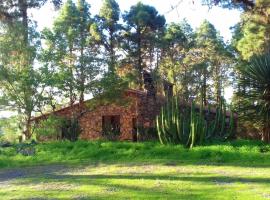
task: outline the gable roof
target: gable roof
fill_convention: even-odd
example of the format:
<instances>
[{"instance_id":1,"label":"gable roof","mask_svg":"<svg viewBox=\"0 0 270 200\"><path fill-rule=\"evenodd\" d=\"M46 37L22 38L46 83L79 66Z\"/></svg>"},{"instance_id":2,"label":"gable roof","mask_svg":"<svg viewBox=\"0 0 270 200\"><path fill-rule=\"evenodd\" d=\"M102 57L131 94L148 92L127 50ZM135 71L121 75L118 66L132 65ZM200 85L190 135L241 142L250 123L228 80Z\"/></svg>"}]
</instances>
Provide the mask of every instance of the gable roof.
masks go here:
<instances>
[{"instance_id":1,"label":"gable roof","mask_svg":"<svg viewBox=\"0 0 270 200\"><path fill-rule=\"evenodd\" d=\"M49 116L49 115L56 114L63 112L66 110L67 110L71 109L71 105L69 105L64 107L63 107L54 111L51 111L41 115L34 117L32 117L30 121L37 121L41 119L43 119ZM125 94L135 94L137 96L145 96L148 94L144 91L133 89L127 89L125 92ZM73 110L75 108L79 108L84 109L86 108L85 104L88 102L96 98L94 96L94 98L86 100L83 103L79 102L72 105Z\"/></svg>"}]
</instances>

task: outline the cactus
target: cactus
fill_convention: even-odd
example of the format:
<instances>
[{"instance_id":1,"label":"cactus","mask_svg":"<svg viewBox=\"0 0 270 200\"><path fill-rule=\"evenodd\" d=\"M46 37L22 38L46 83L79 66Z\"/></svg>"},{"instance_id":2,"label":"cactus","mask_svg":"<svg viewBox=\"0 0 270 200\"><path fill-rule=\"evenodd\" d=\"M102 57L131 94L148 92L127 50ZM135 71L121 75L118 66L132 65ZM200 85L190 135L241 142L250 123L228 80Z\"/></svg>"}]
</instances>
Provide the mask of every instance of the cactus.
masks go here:
<instances>
[{"instance_id":1,"label":"cactus","mask_svg":"<svg viewBox=\"0 0 270 200\"><path fill-rule=\"evenodd\" d=\"M220 103L220 115L221 113L220 120L221 120L220 123L220 137L223 137L224 136L226 121L226 105L224 99L223 101L223 97Z\"/></svg>"},{"instance_id":2,"label":"cactus","mask_svg":"<svg viewBox=\"0 0 270 200\"><path fill-rule=\"evenodd\" d=\"M177 144L181 142L182 136L181 115L179 109L178 101L176 97L174 97L168 101L164 107L162 107L160 115L157 116L156 120L156 124L158 132L159 139L162 144L172 143Z\"/></svg>"},{"instance_id":3,"label":"cactus","mask_svg":"<svg viewBox=\"0 0 270 200\"><path fill-rule=\"evenodd\" d=\"M216 108L216 113L215 118L213 121L209 122L208 130L207 131L208 134L207 138L216 137L224 137L224 136L226 133L226 105L224 100L223 97L219 104ZM208 108L208 112L210 112L210 108Z\"/></svg>"},{"instance_id":4,"label":"cactus","mask_svg":"<svg viewBox=\"0 0 270 200\"><path fill-rule=\"evenodd\" d=\"M188 140L186 144L189 148L191 148L197 144L202 144L205 139L206 134L207 126L206 120L204 118L202 106L200 107L200 111L199 113L195 111L195 107L194 103L192 103L191 108L191 112L190 117L191 115L190 127L190 131Z\"/></svg>"},{"instance_id":5,"label":"cactus","mask_svg":"<svg viewBox=\"0 0 270 200\"><path fill-rule=\"evenodd\" d=\"M230 114L229 125L228 129L227 138L230 137L232 137L234 133L235 129L234 112L233 114L232 106L230 106Z\"/></svg>"},{"instance_id":6,"label":"cactus","mask_svg":"<svg viewBox=\"0 0 270 200\"><path fill-rule=\"evenodd\" d=\"M156 123L158 134L159 139L162 144L166 144L170 143L175 144L185 144L187 147L191 148L198 144L203 144L206 140L217 136L222 138L230 136L233 132L234 128L234 120L232 112L231 113L229 131L226 127L226 105L224 100L222 100L216 109L216 113L214 121L206 121L204 111L202 104L201 105L199 111L200 112L196 111L194 102L192 102L191 107L189 112L186 111L190 109L180 110L178 102L178 98L174 97L167 102L165 106L163 106L160 113L156 119ZM210 107L208 107L208 114L210 114Z\"/></svg>"},{"instance_id":7,"label":"cactus","mask_svg":"<svg viewBox=\"0 0 270 200\"><path fill-rule=\"evenodd\" d=\"M197 126L196 128L197 125L195 109L194 107L195 107L193 102L192 101L191 108L191 112L190 117L191 115L190 130L190 135L188 143L187 143L191 149L194 146L196 138L196 132L197 134L196 130Z\"/></svg>"},{"instance_id":8,"label":"cactus","mask_svg":"<svg viewBox=\"0 0 270 200\"><path fill-rule=\"evenodd\" d=\"M229 129L229 135L230 137L233 136L235 130L234 119L234 114L231 108L230 110L230 114Z\"/></svg>"}]
</instances>

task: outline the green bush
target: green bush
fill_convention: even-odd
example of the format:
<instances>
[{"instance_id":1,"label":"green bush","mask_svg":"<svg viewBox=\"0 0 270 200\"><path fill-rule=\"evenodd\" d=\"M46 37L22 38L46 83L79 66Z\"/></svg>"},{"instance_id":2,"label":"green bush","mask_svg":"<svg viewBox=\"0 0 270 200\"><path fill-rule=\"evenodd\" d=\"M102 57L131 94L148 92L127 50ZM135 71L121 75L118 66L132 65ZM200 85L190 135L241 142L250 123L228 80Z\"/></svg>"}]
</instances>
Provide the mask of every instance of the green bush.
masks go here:
<instances>
[{"instance_id":1,"label":"green bush","mask_svg":"<svg viewBox=\"0 0 270 200\"><path fill-rule=\"evenodd\" d=\"M139 127L138 128L138 133L139 131L138 137L139 135L138 141L154 141L158 140L157 134L157 130L156 127L145 127L141 126Z\"/></svg>"},{"instance_id":2,"label":"green bush","mask_svg":"<svg viewBox=\"0 0 270 200\"><path fill-rule=\"evenodd\" d=\"M0 143L4 143L6 142L13 143L17 142L18 138L20 134L20 131L17 122L17 118L15 117L9 117L11 118L6 118L0 119Z\"/></svg>"},{"instance_id":3,"label":"green bush","mask_svg":"<svg viewBox=\"0 0 270 200\"><path fill-rule=\"evenodd\" d=\"M62 139L67 139L71 141L76 141L78 138L80 134L81 130L80 128L78 119L74 118L70 118L72 119L65 120L62 125Z\"/></svg>"},{"instance_id":4,"label":"green bush","mask_svg":"<svg viewBox=\"0 0 270 200\"><path fill-rule=\"evenodd\" d=\"M50 116L46 119L39 122L36 125L34 132L35 133L38 140L57 140L62 138L62 129L66 122L66 119L64 118L52 115L53 116Z\"/></svg>"},{"instance_id":5,"label":"green bush","mask_svg":"<svg viewBox=\"0 0 270 200\"><path fill-rule=\"evenodd\" d=\"M120 131L120 127L119 126L115 127L110 126L112 125L107 125L102 132L102 134L103 138L107 140L114 141L118 140L121 133Z\"/></svg>"}]
</instances>

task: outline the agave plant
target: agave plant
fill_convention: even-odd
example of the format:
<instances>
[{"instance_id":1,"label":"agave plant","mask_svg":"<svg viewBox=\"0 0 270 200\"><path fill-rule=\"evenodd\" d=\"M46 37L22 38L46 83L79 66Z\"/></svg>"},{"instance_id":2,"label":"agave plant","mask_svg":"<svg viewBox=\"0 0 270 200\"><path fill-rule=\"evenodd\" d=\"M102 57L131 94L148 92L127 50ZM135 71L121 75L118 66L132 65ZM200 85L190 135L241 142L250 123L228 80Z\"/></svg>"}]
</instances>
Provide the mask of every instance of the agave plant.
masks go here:
<instances>
[{"instance_id":1,"label":"agave plant","mask_svg":"<svg viewBox=\"0 0 270 200\"><path fill-rule=\"evenodd\" d=\"M249 115L253 114L252 118L259 124L261 124L262 135L262 139L265 141L270 142L270 54L265 54L267 55L257 56L252 59L251 60L249 65L240 68L241 77L240 80L240 84L248 88L247 93L243 94L245 99L247 99L245 107L250 111Z\"/></svg>"}]
</instances>

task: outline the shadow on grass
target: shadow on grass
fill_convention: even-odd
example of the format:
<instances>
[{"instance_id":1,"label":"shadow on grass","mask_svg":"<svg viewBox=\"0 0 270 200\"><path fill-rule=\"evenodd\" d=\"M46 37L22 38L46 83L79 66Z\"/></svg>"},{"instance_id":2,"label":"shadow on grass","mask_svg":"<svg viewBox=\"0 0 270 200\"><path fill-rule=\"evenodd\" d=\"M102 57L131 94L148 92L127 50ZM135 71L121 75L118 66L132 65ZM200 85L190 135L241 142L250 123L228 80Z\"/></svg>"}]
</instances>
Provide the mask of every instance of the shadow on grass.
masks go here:
<instances>
[{"instance_id":1,"label":"shadow on grass","mask_svg":"<svg viewBox=\"0 0 270 200\"><path fill-rule=\"evenodd\" d=\"M146 199L150 198L169 199L216 199L216 195L223 195L224 191L216 189L215 185L219 186L221 185L234 186L235 183L258 184L263 184L270 185L270 178L252 178L234 177L221 175L217 175L209 173L189 173L189 176L185 173L177 173L177 175L151 175L143 174L128 175L124 174L116 175L107 175L103 174L93 175L58 175L57 172L47 174L43 178L46 182L46 184L61 183L65 184L85 186L97 186L103 188L104 192L101 193L94 197L87 194L83 199L134 199L131 197L136 197L136 199ZM32 185L38 184L42 175L41 176L26 178L15 183L14 184L27 186L27 184ZM180 187L172 189L166 186L172 184L175 182L190 182L186 185L193 185L198 183L200 187L189 187L184 189ZM153 181L145 185L140 185L141 181ZM160 180L163 184L159 185ZM55 190L50 192L54 194ZM167 183L162 182L167 180ZM211 186L209 187L203 187L205 186ZM55 199L61 199L60 197ZM230 195L230 193L226 195Z\"/></svg>"},{"instance_id":2,"label":"shadow on grass","mask_svg":"<svg viewBox=\"0 0 270 200\"><path fill-rule=\"evenodd\" d=\"M60 182L77 183L81 183L85 184L90 183L92 184L98 180L102 181L103 180L147 180L158 181L156 180L163 181L181 181L198 182L211 184L215 183L219 184L230 184L239 182L240 183L247 183L266 184L270 184L270 178L243 177L234 177L230 176L216 175L209 173L198 173L188 173L179 173L178 171L178 176L168 175L147 175L143 174L137 175L105 175L101 174L97 175L62 175L50 174L46 175L45 180L52 182ZM28 182L29 184L33 182L37 178L29 178L28 180L24 178L23 182L24 184Z\"/></svg>"},{"instance_id":3,"label":"shadow on grass","mask_svg":"<svg viewBox=\"0 0 270 200\"><path fill-rule=\"evenodd\" d=\"M92 195L86 194L81 197L74 195L70 198L58 197L57 193L52 193L51 197L52 196L56 196L52 199L64 200L68 199L89 200L93 199L97 200L104 199L123 199L127 200L138 199L179 199L196 200L198 199L203 200L216 199L213 194L216 192L214 189L207 189L201 190L195 189L191 189L187 192L182 192L181 190L177 191L170 191L156 187L154 188L148 188L141 186L137 186L117 184L109 184L91 183L94 185L100 186L104 188L104 192L100 194L96 195ZM14 198L17 200L29 200L29 198ZM39 197L34 199L40 200L45 198Z\"/></svg>"}]
</instances>

